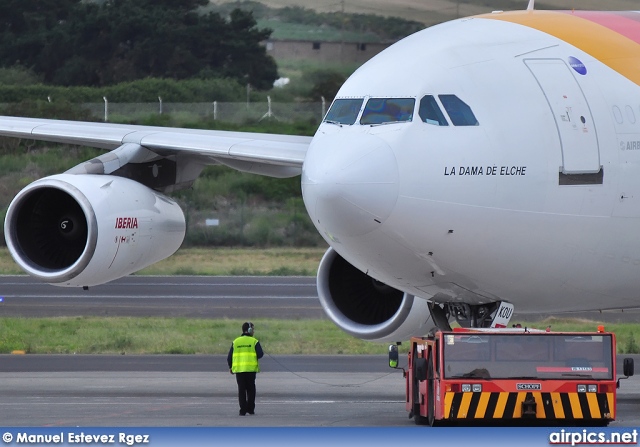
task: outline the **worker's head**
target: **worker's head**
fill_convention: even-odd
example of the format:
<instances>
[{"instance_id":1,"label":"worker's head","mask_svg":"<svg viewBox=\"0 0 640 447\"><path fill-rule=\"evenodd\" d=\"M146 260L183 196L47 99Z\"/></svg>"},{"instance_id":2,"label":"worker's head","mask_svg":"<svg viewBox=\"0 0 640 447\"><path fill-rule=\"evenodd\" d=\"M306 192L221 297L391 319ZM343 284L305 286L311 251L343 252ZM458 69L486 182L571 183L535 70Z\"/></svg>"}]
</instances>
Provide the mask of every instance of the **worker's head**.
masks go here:
<instances>
[{"instance_id":1,"label":"worker's head","mask_svg":"<svg viewBox=\"0 0 640 447\"><path fill-rule=\"evenodd\" d=\"M242 326L242 330L243 334L253 335L254 331L254 327L253 323L249 322L245 322Z\"/></svg>"}]
</instances>

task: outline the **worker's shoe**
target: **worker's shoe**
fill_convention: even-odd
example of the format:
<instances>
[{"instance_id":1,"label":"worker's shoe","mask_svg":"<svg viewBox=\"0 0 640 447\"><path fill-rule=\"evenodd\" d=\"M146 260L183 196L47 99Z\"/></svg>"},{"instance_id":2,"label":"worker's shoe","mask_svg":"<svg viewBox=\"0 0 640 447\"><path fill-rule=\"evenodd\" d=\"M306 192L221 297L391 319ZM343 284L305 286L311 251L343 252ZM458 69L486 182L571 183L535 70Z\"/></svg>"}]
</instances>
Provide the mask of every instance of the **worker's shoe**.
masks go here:
<instances>
[{"instance_id":1,"label":"worker's shoe","mask_svg":"<svg viewBox=\"0 0 640 447\"><path fill-rule=\"evenodd\" d=\"M246 416L246 412L240 411L239 414L239 416Z\"/></svg>"}]
</instances>

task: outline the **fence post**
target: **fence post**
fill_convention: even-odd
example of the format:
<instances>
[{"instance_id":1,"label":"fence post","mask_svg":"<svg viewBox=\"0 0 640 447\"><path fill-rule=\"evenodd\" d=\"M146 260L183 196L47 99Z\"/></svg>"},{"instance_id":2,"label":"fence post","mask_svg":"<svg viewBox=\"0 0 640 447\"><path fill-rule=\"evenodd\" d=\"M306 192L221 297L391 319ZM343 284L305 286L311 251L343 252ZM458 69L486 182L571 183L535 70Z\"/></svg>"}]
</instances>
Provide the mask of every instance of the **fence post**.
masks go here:
<instances>
[{"instance_id":1,"label":"fence post","mask_svg":"<svg viewBox=\"0 0 640 447\"><path fill-rule=\"evenodd\" d=\"M272 114L271 100L270 96L267 96L268 108L267 114L266 112L259 121L261 121L266 118L275 118L277 119L273 113Z\"/></svg>"},{"instance_id":2,"label":"fence post","mask_svg":"<svg viewBox=\"0 0 640 447\"><path fill-rule=\"evenodd\" d=\"M324 96L321 96L322 106L321 116L320 121L322 122L323 118L324 119L326 112L326 101Z\"/></svg>"},{"instance_id":3,"label":"fence post","mask_svg":"<svg viewBox=\"0 0 640 447\"><path fill-rule=\"evenodd\" d=\"M106 97L103 97L104 103L104 121L107 122L108 120L108 101Z\"/></svg>"},{"instance_id":4,"label":"fence post","mask_svg":"<svg viewBox=\"0 0 640 447\"><path fill-rule=\"evenodd\" d=\"M213 104L213 119L216 120L217 120L217 105L218 107L217 101L214 101Z\"/></svg>"},{"instance_id":5,"label":"fence post","mask_svg":"<svg viewBox=\"0 0 640 447\"><path fill-rule=\"evenodd\" d=\"M159 95L158 97L159 103L159 114L162 114L163 112L163 104L162 99Z\"/></svg>"}]
</instances>

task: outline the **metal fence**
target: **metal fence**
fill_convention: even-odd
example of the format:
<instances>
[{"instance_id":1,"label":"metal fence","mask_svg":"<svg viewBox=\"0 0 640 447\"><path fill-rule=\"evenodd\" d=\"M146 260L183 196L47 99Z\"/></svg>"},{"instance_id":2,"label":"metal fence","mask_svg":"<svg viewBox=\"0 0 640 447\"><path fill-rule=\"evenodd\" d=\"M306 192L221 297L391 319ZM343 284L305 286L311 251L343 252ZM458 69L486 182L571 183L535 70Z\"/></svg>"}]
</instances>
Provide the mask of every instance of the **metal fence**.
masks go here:
<instances>
[{"instance_id":1,"label":"metal fence","mask_svg":"<svg viewBox=\"0 0 640 447\"><path fill-rule=\"evenodd\" d=\"M271 119L285 122L306 121L320 123L326 111L326 104L321 102L313 103L295 103L257 102L246 103L230 102L168 103L160 101L151 103L116 103L105 100L104 103L85 103L80 106L96 119L107 121L116 121L135 120L155 115L170 115L173 119L184 121L206 118L234 123L256 122L265 119Z\"/></svg>"}]
</instances>

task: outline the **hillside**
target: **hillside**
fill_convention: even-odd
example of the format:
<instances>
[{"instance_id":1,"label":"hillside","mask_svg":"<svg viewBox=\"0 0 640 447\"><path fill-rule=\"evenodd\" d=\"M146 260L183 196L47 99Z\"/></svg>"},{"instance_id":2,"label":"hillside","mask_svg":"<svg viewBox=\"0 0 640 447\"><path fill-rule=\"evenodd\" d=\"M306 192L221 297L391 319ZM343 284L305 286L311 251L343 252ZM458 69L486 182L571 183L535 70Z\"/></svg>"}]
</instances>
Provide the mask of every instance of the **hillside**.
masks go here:
<instances>
[{"instance_id":1,"label":"hillside","mask_svg":"<svg viewBox=\"0 0 640 447\"><path fill-rule=\"evenodd\" d=\"M416 21L429 25L456 18L489 12L493 10L511 10L526 9L529 0L393 0L344 0L344 12L349 13L374 14L385 16L393 16ZM597 10L638 10L638 0L536 0L536 9L568 9ZM314 9L319 12L336 12L341 11L342 5L339 0L317 0L313 2L306 0L260 0L268 6L278 8L289 6L296 6ZM216 4L232 2L236 0L210 0Z\"/></svg>"}]
</instances>

